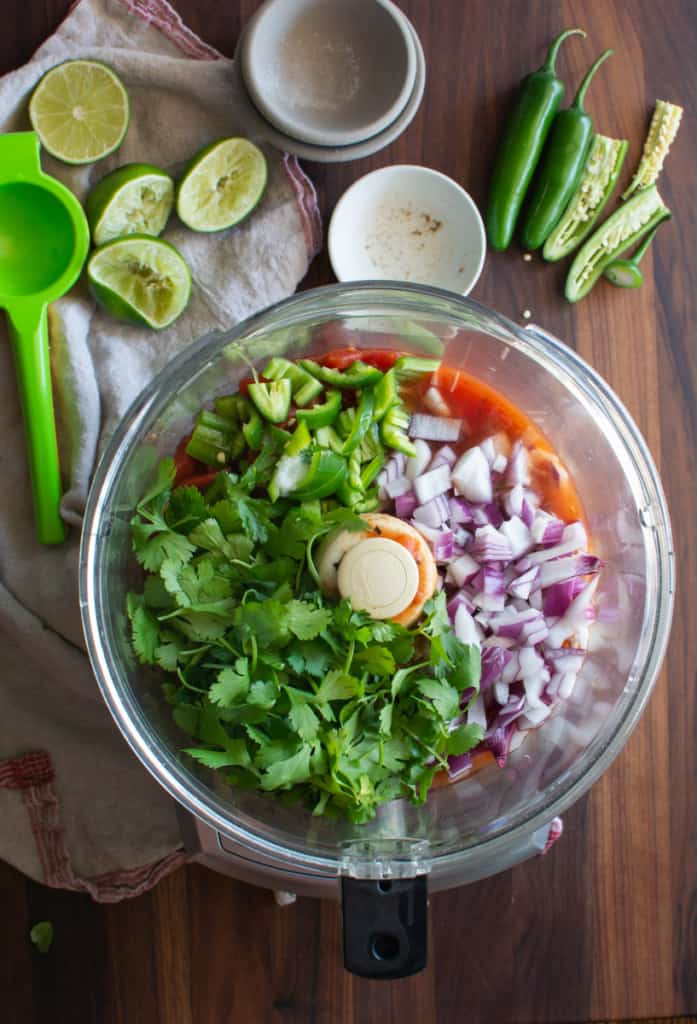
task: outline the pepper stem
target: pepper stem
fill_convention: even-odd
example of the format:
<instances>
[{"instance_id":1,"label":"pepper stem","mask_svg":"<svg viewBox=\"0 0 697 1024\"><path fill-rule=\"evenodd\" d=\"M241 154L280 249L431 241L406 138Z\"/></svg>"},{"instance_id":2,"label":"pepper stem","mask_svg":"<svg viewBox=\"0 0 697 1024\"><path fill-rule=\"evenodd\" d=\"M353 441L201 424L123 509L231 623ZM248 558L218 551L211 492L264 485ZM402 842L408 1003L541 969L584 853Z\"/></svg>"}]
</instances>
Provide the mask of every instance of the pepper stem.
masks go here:
<instances>
[{"instance_id":1,"label":"pepper stem","mask_svg":"<svg viewBox=\"0 0 697 1024\"><path fill-rule=\"evenodd\" d=\"M579 34L585 37L586 35L585 31L580 29L570 29L563 32L553 41L549 49L545 60L540 70L545 72L556 73L555 65L559 49L563 41L572 34Z\"/></svg>"},{"instance_id":2,"label":"pepper stem","mask_svg":"<svg viewBox=\"0 0 697 1024\"><path fill-rule=\"evenodd\" d=\"M638 265L651 244L662 222L661 221L649 232L636 250L632 258L631 262Z\"/></svg>"},{"instance_id":3,"label":"pepper stem","mask_svg":"<svg viewBox=\"0 0 697 1024\"><path fill-rule=\"evenodd\" d=\"M589 69L581 83L575 98L571 106L573 110L576 109L580 112L584 113L583 104L586 93L591 81L600 65L611 55L615 52L611 49L608 49L597 59Z\"/></svg>"}]
</instances>

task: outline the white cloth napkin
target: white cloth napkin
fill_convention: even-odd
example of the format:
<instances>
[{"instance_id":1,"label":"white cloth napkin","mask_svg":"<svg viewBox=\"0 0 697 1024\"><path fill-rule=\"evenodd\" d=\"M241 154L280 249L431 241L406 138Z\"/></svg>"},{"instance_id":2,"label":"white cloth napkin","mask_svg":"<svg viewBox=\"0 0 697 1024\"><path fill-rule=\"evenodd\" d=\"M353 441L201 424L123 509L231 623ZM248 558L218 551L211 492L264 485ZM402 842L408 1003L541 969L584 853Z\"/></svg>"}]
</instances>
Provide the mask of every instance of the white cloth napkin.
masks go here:
<instances>
[{"instance_id":1,"label":"white cloth napkin","mask_svg":"<svg viewBox=\"0 0 697 1024\"><path fill-rule=\"evenodd\" d=\"M0 856L33 877L51 884L86 890L99 899L117 899L145 888L178 861L179 835L172 802L131 755L103 705L83 648L77 589L79 523L98 452L136 395L161 367L203 332L228 326L295 291L319 245L322 232L313 188L293 158L268 149L270 176L266 197L250 219L238 228L211 235L191 233L173 215L164 236L181 251L192 272L194 286L188 311L170 328L160 333L122 325L94 306L83 281L50 309L51 352L62 467L66 485L62 515L74 527L65 545L47 549L36 542L23 432L6 325L0 312L0 682ZM123 80L132 102L130 129L119 151L97 165L71 168L43 154L41 164L83 199L93 183L114 167L130 161L152 162L175 175L194 152L213 139L246 133L229 61L194 36L164 0L78 0L64 22L27 65L0 80L0 131L27 130L27 102L41 74L59 62L76 57L99 59L111 66Z\"/></svg>"}]
</instances>

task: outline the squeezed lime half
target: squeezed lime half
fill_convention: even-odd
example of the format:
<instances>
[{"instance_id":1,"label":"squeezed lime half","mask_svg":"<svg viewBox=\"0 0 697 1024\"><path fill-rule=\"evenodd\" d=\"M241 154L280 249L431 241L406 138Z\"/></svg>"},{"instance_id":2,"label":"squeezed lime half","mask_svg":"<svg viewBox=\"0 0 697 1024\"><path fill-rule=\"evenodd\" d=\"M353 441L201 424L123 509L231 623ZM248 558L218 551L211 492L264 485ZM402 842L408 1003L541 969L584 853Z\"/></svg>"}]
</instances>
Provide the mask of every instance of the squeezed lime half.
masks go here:
<instances>
[{"instance_id":1,"label":"squeezed lime half","mask_svg":"<svg viewBox=\"0 0 697 1024\"><path fill-rule=\"evenodd\" d=\"M181 220L192 230L204 232L220 231L238 224L252 212L261 199L266 188L268 173L266 157L258 147L245 138L228 138L207 146L194 157L179 185L177 199L177 212Z\"/></svg>"},{"instance_id":2,"label":"squeezed lime half","mask_svg":"<svg viewBox=\"0 0 697 1024\"><path fill-rule=\"evenodd\" d=\"M167 242L144 235L135 235L109 242L94 251L87 265L88 280L95 298L110 313L122 320L159 330L169 326L181 315L188 303L191 290L191 276L185 261L177 250Z\"/></svg>"},{"instance_id":3,"label":"squeezed lime half","mask_svg":"<svg viewBox=\"0 0 697 1024\"><path fill-rule=\"evenodd\" d=\"M158 236L164 229L174 204L174 183L172 178L161 169L149 164L131 163L116 169L108 174L94 186L86 201L86 210L94 244L100 246L111 240L135 234Z\"/></svg>"}]
</instances>

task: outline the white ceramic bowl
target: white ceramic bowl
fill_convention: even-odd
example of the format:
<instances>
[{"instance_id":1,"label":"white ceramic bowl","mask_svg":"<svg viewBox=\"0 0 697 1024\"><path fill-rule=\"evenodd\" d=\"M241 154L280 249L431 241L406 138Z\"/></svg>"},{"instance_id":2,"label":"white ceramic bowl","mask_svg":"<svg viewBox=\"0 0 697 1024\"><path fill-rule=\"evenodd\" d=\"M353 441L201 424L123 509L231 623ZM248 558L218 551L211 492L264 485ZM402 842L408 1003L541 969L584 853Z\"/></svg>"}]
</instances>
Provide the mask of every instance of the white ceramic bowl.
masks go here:
<instances>
[{"instance_id":1,"label":"white ceramic bowl","mask_svg":"<svg viewBox=\"0 0 697 1024\"><path fill-rule=\"evenodd\" d=\"M418 36L408 19L400 15L412 37L417 55L417 68L413 91L402 113L387 128L365 141L348 146L319 146L302 142L277 130L257 109L249 96L241 69L241 53L245 43L246 29L242 32L235 55L232 68L233 84L236 94L240 113L244 123L240 126L249 137L259 141L266 141L283 151L294 154L304 159L324 163L344 162L366 157L382 149L399 137L407 128L415 116L423 98L426 78L426 68L424 52Z\"/></svg>"},{"instance_id":2,"label":"white ceramic bowl","mask_svg":"<svg viewBox=\"0 0 697 1024\"><path fill-rule=\"evenodd\" d=\"M341 197L332 215L328 236L328 250L334 273L339 281L374 280L391 280L433 285L465 295L471 291L480 276L486 253L485 229L477 206L465 190L444 174L422 166L398 165L379 169L359 179Z\"/></svg>"},{"instance_id":3,"label":"white ceramic bowl","mask_svg":"<svg viewBox=\"0 0 697 1024\"><path fill-rule=\"evenodd\" d=\"M397 118L413 92L417 60L412 33L397 7L389 0L266 0L248 23L240 53L242 74L251 98L262 115L280 131L303 142L318 145L344 146L358 143L379 133Z\"/></svg>"}]
</instances>

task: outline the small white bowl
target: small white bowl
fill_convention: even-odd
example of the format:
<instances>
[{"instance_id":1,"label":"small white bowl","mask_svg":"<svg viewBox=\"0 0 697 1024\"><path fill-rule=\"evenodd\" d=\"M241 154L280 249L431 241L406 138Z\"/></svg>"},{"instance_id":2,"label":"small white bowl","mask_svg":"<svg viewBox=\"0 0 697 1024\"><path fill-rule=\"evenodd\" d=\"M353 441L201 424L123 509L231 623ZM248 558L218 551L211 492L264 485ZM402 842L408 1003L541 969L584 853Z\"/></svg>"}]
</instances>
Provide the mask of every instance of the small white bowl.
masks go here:
<instances>
[{"instance_id":1,"label":"small white bowl","mask_svg":"<svg viewBox=\"0 0 697 1024\"><path fill-rule=\"evenodd\" d=\"M379 169L359 179L341 197L331 218L328 235L328 251L333 270L339 281L368 280L398 280L437 286L465 295L469 294L481 274L486 252L486 234L479 210L469 194L450 178L440 172L420 166L398 165Z\"/></svg>"},{"instance_id":2,"label":"small white bowl","mask_svg":"<svg viewBox=\"0 0 697 1024\"><path fill-rule=\"evenodd\" d=\"M417 56L412 34L399 9L388 0L266 0L248 23L240 50L242 75L253 102L266 119L280 131L303 142L324 146L345 146L359 143L381 132L397 118L406 105L413 90L417 66Z\"/></svg>"},{"instance_id":3,"label":"small white bowl","mask_svg":"<svg viewBox=\"0 0 697 1024\"><path fill-rule=\"evenodd\" d=\"M240 130L253 140L269 142L281 151L294 154L304 159L322 163L336 163L364 158L386 147L406 131L419 109L424 93L426 78L426 65L424 52L418 34L405 16L400 13L401 18L412 38L417 56L417 69L414 87L405 107L396 120L381 132L367 140L348 146L319 146L300 141L280 132L261 115L249 96L241 69L241 55L244 45L246 29L242 33L234 56L232 70L232 87L236 95L241 121Z\"/></svg>"}]
</instances>

